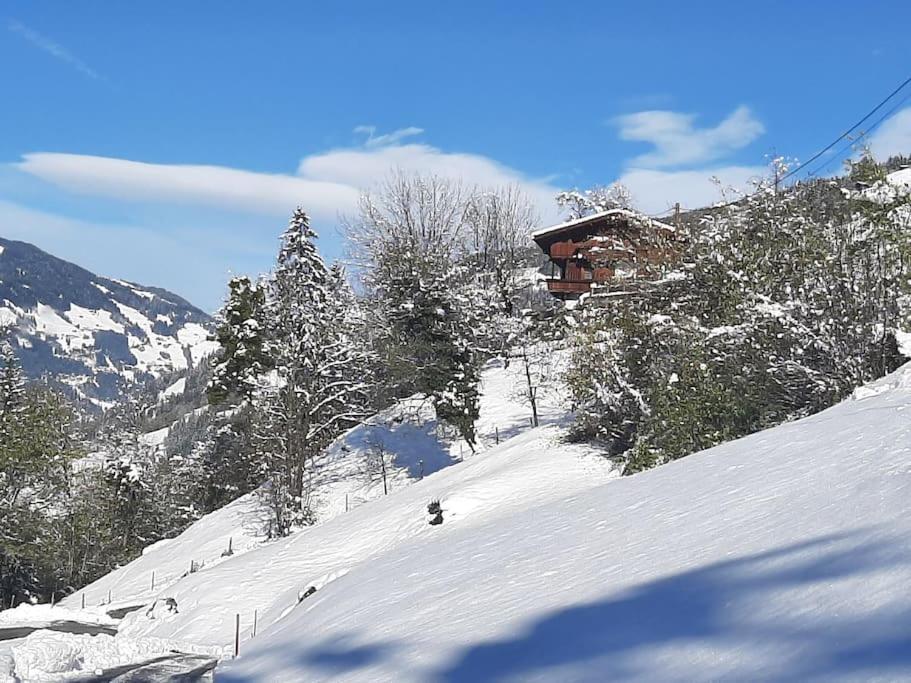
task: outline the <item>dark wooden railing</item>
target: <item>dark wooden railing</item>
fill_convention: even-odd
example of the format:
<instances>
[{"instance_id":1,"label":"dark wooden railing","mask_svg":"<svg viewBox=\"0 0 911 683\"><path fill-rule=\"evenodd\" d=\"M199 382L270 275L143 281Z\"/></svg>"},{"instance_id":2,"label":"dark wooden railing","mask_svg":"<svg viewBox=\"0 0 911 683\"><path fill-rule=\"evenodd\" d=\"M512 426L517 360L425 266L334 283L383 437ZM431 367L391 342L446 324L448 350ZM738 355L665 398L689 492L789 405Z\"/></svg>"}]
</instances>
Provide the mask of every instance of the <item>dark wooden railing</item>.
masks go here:
<instances>
[{"instance_id":1,"label":"dark wooden railing","mask_svg":"<svg viewBox=\"0 0 911 683\"><path fill-rule=\"evenodd\" d=\"M574 281L555 279L548 279L547 282L548 291L553 294L557 295L564 294L581 294L589 292L591 287L591 281Z\"/></svg>"}]
</instances>

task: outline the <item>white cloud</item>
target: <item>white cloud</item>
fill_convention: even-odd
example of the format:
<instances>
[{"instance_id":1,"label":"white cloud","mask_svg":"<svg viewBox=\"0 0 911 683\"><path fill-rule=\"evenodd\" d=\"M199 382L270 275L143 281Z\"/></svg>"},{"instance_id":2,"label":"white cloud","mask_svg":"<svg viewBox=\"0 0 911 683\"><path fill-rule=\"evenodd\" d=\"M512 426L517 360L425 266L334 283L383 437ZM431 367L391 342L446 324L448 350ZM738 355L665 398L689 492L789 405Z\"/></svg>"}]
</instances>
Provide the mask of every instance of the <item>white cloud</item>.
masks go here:
<instances>
[{"instance_id":1,"label":"white cloud","mask_svg":"<svg viewBox=\"0 0 911 683\"><path fill-rule=\"evenodd\" d=\"M689 209L708 206L723 200L722 189L726 192L731 189L742 192L752 190L752 181L764 175L767 169L762 166L720 166L722 167L670 171L651 169L629 169L617 180L630 190L635 204L639 209L649 214L655 214L671 210L675 202L679 202L684 209Z\"/></svg>"},{"instance_id":2,"label":"white cloud","mask_svg":"<svg viewBox=\"0 0 911 683\"><path fill-rule=\"evenodd\" d=\"M890 156L901 155L911 155L911 106L900 111L888 119L883 124L872 136L869 141L870 150L874 157L884 161Z\"/></svg>"},{"instance_id":3,"label":"white cloud","mask_svg":"<svg viewBox=\"0 0 911 683\"><path fill-rule=\"evenodd\" d=\"M362 189L370 189L394 170L410 173L431 174L477 186L501 186L516 184L529 196L544 220L556 219L557 212L553 197L560 189L543 179L536 179L483 155L445 152L431 145L411 143L366 149L358 148L338 149L305 157L299 164L298 175L307 179L338 183Z\"/></svg>"},{"instance_id":4,"label":"white cloud","mask_svg":"<svg viewBox=\"0 0 911 683\"><path fill-rule=\"evenodd\" d=\"M301 178L290 175L260 173L219 166L156 164L124 159L61 153L31 153L15 166L25 172L73 192L96 196L147 201L202 204L222 208L231 208L269 215L286 216L299 204L316 216L322 218L334 218L338 211L350 210L357 204L358 192L356 188L339 183Z\"/></svg>"},{"instance_id":5,"label":"white cloud","mask_svg":"<svg viewBox=\"0 0 911 683\"><path fill-rule=\"evenodd\" d=\"M655 149L630 161L630 167L651 168L707 163L721 158L751 143L765 131L764 126L746 106L740 106L715 127L703 128L695 127L695 115L663 110L643 111L618 117L613 121L619 128L619 137L624 140L651 143Z\"/></svg>"},{"instance_id":6,"label":"white cloud","mask_svg":"<svg viewBox=\"0 0 911 683\"><path fill-rule=\"evenodd\" d=\"M61 61L68 64L85 75L93 79L101 79L101 75L58 43L42 35L18 21L13 20L8 23L8 29L12 32L19 34L34 46L46 52Z\"/></svg>"},{"instance_id":7,"label":"white cloud","mask_svg":"<svg viewBox=\"0 0 911 683\"><path fill-rule=\"evenodd\" d=\"M462 181L469 185L498 186L517 184L526 192L545 220L558 217L553 199L558 189L545 180L535 179L485 156L465 153L449 153L425 144L393 144L409 133L404 130L374 138L394 142L385 144L332 150L302 158L296 175L259 173L220 166L156 164L124 159L61 153L29 153L14 167L72 192L95 196L156 202L200 204L222 208L233 208L267 215L286 216L299 204L317 219L332 221L341 213L353 212L361 191L372 188L395 170L436 175Z\"/></svg>"}]
</instances>

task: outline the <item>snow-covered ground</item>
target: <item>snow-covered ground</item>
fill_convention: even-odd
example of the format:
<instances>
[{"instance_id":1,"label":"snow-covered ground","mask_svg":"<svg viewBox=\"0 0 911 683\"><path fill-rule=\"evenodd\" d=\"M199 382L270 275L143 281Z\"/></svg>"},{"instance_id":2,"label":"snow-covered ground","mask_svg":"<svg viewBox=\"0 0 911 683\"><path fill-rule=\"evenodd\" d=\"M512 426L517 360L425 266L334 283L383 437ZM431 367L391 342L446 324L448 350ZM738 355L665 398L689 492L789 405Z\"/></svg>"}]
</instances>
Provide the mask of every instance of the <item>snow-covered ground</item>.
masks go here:
<instances>
[{"instance_id":1,"label":"snow-covered ground","mask_svg":"<svg viewBox=\"0 0 911 683\"><path fill-rule=\"evenodd\" d=\"M31 623L39 626L56 620L89 621L92 615L143 606L125 617L114 642L83 635L37 632L20 642L0 644L0 654L22 658L17 674L26 669L35 680L60 680L104 661L109 666L122 664L130 651L144 657L162 643L185 652L231 652L235 615L241 613L245 640L251 635L254 610L260 630L279 618L298 602L298 594L312 586L320 590L349 569L429 529L426 508L433 498L447 497L444 512L447 526L477 523L488 510L520 506L529 498L543 500L615 476L609 464L585 447L568 448L553 478L540 478L546 447L557 435L553 427L530 428L530 409L522 397L524 378L522 365L491 361L482 373L481 416L478 422L479 445L476 454L436 422L430 405L412 399L384 412L338 439L314 474L312 503L318 524L280 542L266 543L261 536L261 522L254 495L246 496L197 522L182 535L152 545L137 559L66 599L53 618L38 620L42 606L32 608ZM554 425L567 415L556 396L542 388L538 402L541 425ZM379 458L385 458L389 496L385 498ZM104 652L97 656L87 652L95 641ZM524 457L528 448L539 454L537 460ZM176 609L166 607L166 598L176 599ZM453 474L467 467L470 475ZM337 533L351 524L351 532ZM78 610L84 599L85 614Z\"/></svg>"},{"instance_id":2,"label":"snow-covered ground","mask_svg":"<svg viewBox=\"0 0 911 683\"><path fill-rule=\"evenodd\" d=\"M31 626L39 626L61 621L74 621L86 624L105 626L116 626L117 621L109 616L103 608L67 608L45 604L32 605L27 603L23 603L13 608L0 611L0 629L24 625Z\"/></svg>"},{"instance_id":3,"label":"snow-covered ground","mask_svg":"<svg viewBox=\"0 0 911 683\"><path fill-rule=\"evenodd\" d=\"M573 458L564 447L528 434L489 456L449 470L423 486L441 494L443 508L472 512L436 528L418 527L349 570L243 644L242 657L221 667L219 681L346 680L380 681L577 680L911 680L911 402L911 367L906 367L853 398L818 415L712 449L648 472L605 484L594 474L571 489L557 483L553 495L527 495L508 504L509 485L496 497L491 472L474 479L471 474L498 461L504 472L519 468L541 488ZM322 543L307 543L303 534L264 561L283 564L306 584L304 551L323 558ZM403 525L413 523L423 491L417 487L368 509L378 526L395 507ZM355 514L336 521L331 535L360 545ZM490 487L484 499L467 493L474 484ZM274 603L294 603L290 590Z\"/></svg>"},{"instance_id":4,"label":"snow-covered ground","mask_svg":"<svg viewBox=\"0 0 911 683\"><path fill-rule=\"evenodd\" d=\"M338 509L339 487L318 524L280 541L264 544L242 531L253 501L243 498L86 589L87 605L105 601L110 588L114 602L174 598L177 609L143 609L126 615L117 638L130 642L165 642L229 652L236 616L241 615L241 657L221 664L216 681L360 680L364 681L599 680L911 680L911 462L911 364L825 412L694 455L649 472L621 479L589 448L563 444L557 424L525 430L526 406L508 399L517 383L500 367L485 372L484 444L491 424L502 425L501 442L419 481L409 477L416 459L447 464L428 455L435 447L457 462L458 443L441 439L426 425L380 416L373 429L386 439L397 476L390 495L357 502L348 513ZM356 429L334 448L332 458L357 462L367 437ZM429 525L428 503L440 500L444 523ZM205 566L180 578L193 555ZM163 582L153 592L149 583L153 568ZM237 553L220 557L230 535ZM561 410L551 407L547 418L557 422ZM79 593L66 602L77 607Z\"/></svg>"},{"instance_id":5,"label":"snow-covered ground","mask_svg":"<svg viewBox=\"0 0 911 683\"><path fill-rule=\"evenodd\" d=\"M127 665L172 656L176 649L184 653L208 655L217 654L216 648L193 647L186 644L155 638L128 638L103 634L95 635L65 633L43 630L32 634L12 646L11 657L5 658L0 653L0 682L20 680L29 683L37 683L85 680L86 675L99 675L108 670Z\"/></svg>"},{"instance_id":6,"label":"snow-covered ground","mask_svg":"<svg viewBox=\"0 0 911 683\"><path fill-rule=\"evenodd\" d=\"M472 459L470 449L438 425L428 404L412 400L378 414L366 424L351 430L333 445L313 476L311 503L318 522L325 522L367 501L383 496L384 488L378 459L382 453L387 465L387 488L392 493L463 459ZM223 554L230 544L235 556L263 544L262 523L254 495L248 495L203 518L178 537L160 542L147 549L141 557L95 582L63 601L64 605L78 607L85 595L86 606L106 605L109 599L117 605L140 604L168 594L173 584L184 579L192 566L206 576L211 568L227 559ZM507 370L500 361L491 361L482 374L481 416L477 424L479 439L478 458L496 446L498 437L502 441L530 429L530 410L520 395L523 382L520 365L513 363ZM564 418L566 411L555 394L542 391L539 409L542 424L551 424ZM159 443L167 433L166 429L144 435L149 443Z\"/></svg>"}]
</instances>

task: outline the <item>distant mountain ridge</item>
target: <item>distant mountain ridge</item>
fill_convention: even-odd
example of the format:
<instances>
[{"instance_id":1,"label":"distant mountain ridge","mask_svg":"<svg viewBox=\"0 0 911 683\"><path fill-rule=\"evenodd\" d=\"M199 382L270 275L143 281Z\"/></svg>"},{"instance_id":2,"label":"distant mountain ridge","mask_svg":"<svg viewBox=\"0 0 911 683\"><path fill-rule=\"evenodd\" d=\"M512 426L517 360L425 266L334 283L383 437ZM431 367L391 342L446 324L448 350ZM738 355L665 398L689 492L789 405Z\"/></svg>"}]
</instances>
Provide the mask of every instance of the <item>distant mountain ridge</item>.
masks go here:
<instances>
[{"instance_id":1,"label":"distant mountain ridge","mask_svg":"<svg viewBox=\"0 0 911 683\"><path fill-rule=\"evenodd\" d=\"M216 343L208 339L213 320L208 315L177 295L163 289L100 276L27 243L0 238L0 326L12 327L11 341L27 375L32 378L45 378L53 384L69 388L76 398L100 407L117 400L130 385L196 365L216 348Z\"/></svg>"}]
</instances>

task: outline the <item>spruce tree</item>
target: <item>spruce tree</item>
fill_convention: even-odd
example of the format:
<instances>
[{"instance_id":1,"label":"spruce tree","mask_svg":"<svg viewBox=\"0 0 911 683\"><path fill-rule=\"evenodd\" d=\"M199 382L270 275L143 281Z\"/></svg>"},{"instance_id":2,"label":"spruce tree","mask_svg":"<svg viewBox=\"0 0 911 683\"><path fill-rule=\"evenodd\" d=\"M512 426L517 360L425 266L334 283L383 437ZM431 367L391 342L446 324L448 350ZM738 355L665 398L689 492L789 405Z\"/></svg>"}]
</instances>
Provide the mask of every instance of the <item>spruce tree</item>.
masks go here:
<instances>
[{"instance_id":1,"label":"spruce tree","mask_svg":"<svg viewBox=\"0 0 911 683\"><path fill-rule=\"evenodd\" d=\"M267 370L270 364L264 346L262 314L265 301L265 288L246 277L238 277L230 279L228 299L220 313L216 337L220 347L207 392L209 402L216 405L227 402L233 404L250 399L258 384L259 379Z\"/></svg>"},{"instance_id":2,"label":"spruce tree","mask_svg":"<svg viewBox=\"0 0 911 683\"><path fill-rule=\"evenodd\" d=\"M261 492L269 511L268 532L274 536L286 535L292 527L310 522L308 479L324 449L345 429L364 417L368 386L363 359L363 341L352 336L347 302L348 292L341 285L338 274L331 274L317 251L314 232L304 211L297 209L282 236L276 267L270 283L265 312L267 324L267 350L274 363L275 384L256 401L254 418L256 447L268 482Z\"/></svg>"}]
</instances>

